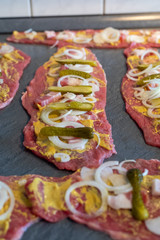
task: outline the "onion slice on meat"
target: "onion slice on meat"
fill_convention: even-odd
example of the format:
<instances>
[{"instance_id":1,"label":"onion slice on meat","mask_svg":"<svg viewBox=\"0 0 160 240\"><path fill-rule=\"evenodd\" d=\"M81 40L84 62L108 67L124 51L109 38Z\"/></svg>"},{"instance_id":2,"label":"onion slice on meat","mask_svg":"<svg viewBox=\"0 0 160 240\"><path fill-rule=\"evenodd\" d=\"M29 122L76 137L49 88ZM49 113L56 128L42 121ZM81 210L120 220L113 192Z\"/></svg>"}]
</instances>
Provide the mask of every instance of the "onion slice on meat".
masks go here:
<instances>
[{"instance_id":1,"label":"onion slice on meat","mask_svg":"<svg viewBox=\"0 0 160 240\"><path fill-rule=\"evenodd\" d=\"M138 69L135 69L135 68L128 71L128 76L134 77L139 76L150 71L152 68L152 64L150 64L145 70L135 73L134 72Z\"/></svg>"},{"instance_id":2,"label":"onion slice on meat","mask_svg":"<svg viewBox=\"0 0 160 240\"><path fill-rule=\"evenodd\" d=\"M66 67L69 69L82 71L88 73L94 72L93 71L93 67L87 64L74 64L76 65L70 64L65 64L65 68Z\"/></svg>"},{"instance_id":3,"label":"onion slice on meat","mask_svg":"<svg viewBox=\"0 0 160 240\"><path fill-rule=\"evenodd\" d=\"M54 158L60 158L61 160L61 162L66 162L70 161L70 156L68 154L64 153L55 153L54 156Z\"/></svg>"},{"instance_id":4,"label":"onion slice on meat","mask_svg":"<svg viewBox=\"0 0 160 240\"><path fill-rule=\"evenodd\" d=\"M57 57L55 58L60 57L65 55L72 58L73 59L85 59L86 58L86 54L84 49L83 47L82 51L77 49L71 49L73 48L68 49L64 50L65 51L60 54L56 54L55 57Z\"/></svg>"},{"instance_id":5,"label":"onion slice on meat","mask_svg":"<svg viewBox=\"0 0 160 240\"><path fill-rule=\"evenodd\" d=\"M58 123L54 122L55 121L59 120L67 116L67 115L71 114L72 110L66 111L62 111L66 113L61 114L59 117L53 118L49 118L49 114L54 111L52 110L54 109L52 109L48 107L48 108L43 109L41 113L41 120L45 123L49 125L53 126Z\"/></svg>"},{"instance_id":6,"label":"onion slice on meat","mask_svg":"<svg viewBox=\"0 0 160 240\"><path fill-rule=\"evenodd\" d=\"M104 168L115 166L119 164L119 162L117 161L110 161L112 162L107 162L101 165L96 171L95 176L95 180L104 187L107 188L108 191L112 191L116 193L121 193L128 192L132 190L132 187L130 183L125 184L120 186L111 186L105 183L102 178L102 170L106 169Z\"/></svg>"},{"instance_id":7,"label":"onion slice on meat","mask_svg":"<svg viewBox=\"0 0 160 240\"><path fill-rule=\"evenodd\" d=\"M82 180L86 181L90 180L94 180L95 169L93 169L86 167L82 167L80 173L80 177L81 175Z\"/></svg>"},{"instance_id":8,"label":"onion slice on meat","mask_svg":"<svg viewBox=\"0 0 160 240\"><path fill-rule=\"evenodd\" d=\"M65 201L67 206L69 210L69 211L78 216L85 218L96 217L100 215L105 211L107 207L107 203L108 193L106 189L102 186L100 186L97 182L93 181L80 181L82 182L77 182L71 185L67 190L65 196ZM101 202L101 207L95 212L92 214L82 213L75 209L75 207L71 204L70 197L71 193L76 189L85 186L89 186L97 188L100 191L102 203Z\"/></svg>"},{"instance_id":9,"label":"onion slice on meat","mask_svg":"<svg viewBox=\"0 0 160 240\"><path fill-rule=\"evenodd\" d=\"M77 37L79 36L73 38L73 42L81 44L88 43L93 39L91 38L84 37L82 36Z\"/></svg>"},{"instance_id":10,"label":"onion slice on meat","mask_svg":"<svg viewBox=\"0 0 160 240\"><path fill-rule=\"evenodd\" d=\"M105 29L101 32L101 35L105 42L111 43L113 42L117 42L119 40L120 36L120 31L111 27L109 27Z\"/></svg>"},{"instance_id":11,"label":"onion slice on meat","mask_svg":"<svg viewBox=\"0 0 160 240\"><path fill-rule=\"evenodd\" d=\"M85 78L81 77L82 76L72 75L66 75L61 77L60 77L57 82L57 86L60 87L62 87L61 82L62 81L66 78L71 78L82 79L80 80L85 81Z\"/></svg>"},{"instance_id":12,"label":"onion slice on meat","mask_svg":"<svg viewBox=\"0 0 160 240\"><path fill-rule=\"evenodd\" d=\"M5 189L7 192L9 196L10 200L10 205L6 212L4 212L4 213L0 215L0 220L2 220L2 221L6 219L11 213L13 210L15 203L15 199L12 191L8 185L3 182L0 181L0 190L3 189Z\"/></svg>"},{"instance_id":13,"label":"onion slice on meat","mask_svg":"<svg viewBox=\"0 0 160 240\"><path fill-rule=\"evenodd\" d=\"M160 60L160 54L156 51L152 49L147 49L146 52L145 50L141 56L141 58L142 62L146 54L150 53L154 53Z\"/></svg>"}]
</instances>

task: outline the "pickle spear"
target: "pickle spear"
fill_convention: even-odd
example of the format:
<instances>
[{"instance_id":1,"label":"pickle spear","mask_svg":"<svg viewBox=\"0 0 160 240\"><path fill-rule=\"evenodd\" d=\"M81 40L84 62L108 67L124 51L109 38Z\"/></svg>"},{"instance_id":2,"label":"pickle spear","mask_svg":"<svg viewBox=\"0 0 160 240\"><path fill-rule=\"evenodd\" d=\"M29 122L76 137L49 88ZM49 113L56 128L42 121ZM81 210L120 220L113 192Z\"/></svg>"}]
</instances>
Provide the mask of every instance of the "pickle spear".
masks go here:
<instances>
[{"instance_id":1,"label":"pickle spear","mask_svg":"<svg viewBox=\"0 0 160 240\"><path fill-rule=\"evenodd\" d=\"M92 92L92 86L84 85L80 85L82 86L65 86L61 87L53 86L49 87L48 90L56 92L66 93L69 92L77 94L85 94L83 95L91 94Z\"/></svg>"},{"instance_id":2,"label":"pickle spear","mask_svg":"<svg viewBox=\"0 0 160 240\"><path fill-rule=\"evenodd\" d=\"M88 73L82 71L69 69L64 69L66 70L61 70L59 71L59 75L60 77L69 75L73 75L82 77L86 79L89 78L93 77Z\"/></svg>"},{"instance_id":3,"label":"pickle spear","mask_svg":"<svg viewBox=\"0 0 160 240\"><path fill-rule=\"evenodd\" d=\"M88 111L92 110L93 106L93 104L86 102L82 103L80 102L73 101L69 102L63 102L65 103L60 102L56 102L49 105L48 107L54 110L69 110L71 109L83 111Z\"/></svg>"},{"instance_id":4,"label":"pickle spear","mask_svg":"<svg viewBox=\"0 0 160 240\"><path fill-rule=\"evenodd\" d=\"M48 127L43 127L40 131L39 135L42 136L70 136L82 138L87 139L89 139L93 138L93 129L89 127L72 128L66 128L50 126Z\"/></svg>"},{"instance_id":5,"label":"pickle spear","mask_svg":"<svg viewBox=\"0 0 160 240\"><path fill-rule=\"evenodd\" d=\"M150 64L141 64L136 67L140 70L144 70L148 67L149 67ZM155 67L159 65L160 65L160 61L157 62L151 64L153 65L151 66Z\"/></svg>"},{"instance_id":6,"label":"pickle spear","mask_svg":"<svg viewBox=\"0 0 160 240\"><path fill-rule=\"evenodd\" d=\"M151 75L150 75L141 79L136 82L137 85L142 86L146 84L147 82L144 81L155 79L159 79L160 78L160 74L153 74Z\"/></svg>"},{"instance_id":7,"label":"pickle spear","mask_svg":"<svg viewBox=\"0 0 160 240\"><path fill-rule=\"evenodd\" d=\"M79 64L83 64L86 65L84 64L89 65L94 67L97 66L97 62L95 61L88 60L76 59L56 59L56 63L57 62L63 65L66 64L74 64L72 65Z\"/></svg>"},{"instance_id":8,"label":"pickle spear","mask_svg":"<svg viewBox=\"0 0 160 240\"><path fill-rule=\"evenodd\" d=\"M148 218L149 216L148 210L146 208L143 202L141 194L141 183L143 179L143 176L140 170L138 169L131 169L127 171L127 175L126 175L131 184L133 188L132 199L132 214L135 219L140 220L144 220Z\"/></svg>"}]
</instances>

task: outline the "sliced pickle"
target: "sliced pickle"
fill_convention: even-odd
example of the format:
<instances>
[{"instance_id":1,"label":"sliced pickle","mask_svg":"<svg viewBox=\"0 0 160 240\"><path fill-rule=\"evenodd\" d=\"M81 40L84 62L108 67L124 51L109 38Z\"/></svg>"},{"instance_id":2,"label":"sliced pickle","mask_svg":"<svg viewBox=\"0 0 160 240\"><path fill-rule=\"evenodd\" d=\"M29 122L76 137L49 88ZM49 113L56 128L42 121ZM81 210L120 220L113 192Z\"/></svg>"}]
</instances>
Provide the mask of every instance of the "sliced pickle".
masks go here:
<instances>
[{"instance_id":1,"label":"sliced pickle","mask_svg":"<svg viewBox=\"0 0 160 240\"><path fill-rule=\"evenodd\" d=\"M61 87L53 86L49 87L48 90L56 92L66 93L69 92L77 94L85 94L83 95L91 94L92 92L92 86L84 85L82 86L65 86Z\"/></svg>"},{"instance_id":2,"label":"sliced pickle","mask_svg":"<svg viewBox=\"0 0 160 240\"><path fill-rule=\"evenodd\" d=\"M59 71L59 73L60 77L69 75L73 75L82 77L86 79L89 78L93 77L88 73L82 71L69 69L66 69L64 70Z\"/></svg>"},{"instance_id":3,"label":"sliced pickle","mask_svg":"<svg viewBox=\"0 0 160 240\"><path fill-rule=\"evenodd\" d=\"M141 64L136 67L140 70L144 70L148 67L149 67L150 64ZM153 65L151 66L155 67L159 65L160 65L160 61L157 62L151 64Z\"/></svg>"},{"instance_id":4,"label":"sliced pickle","mask_svg":"<svg viewBox=\"0 0 160 240\"><path fill-rule=\"evenodd\" d=\"M145 80L146 82L146 80L159 79L160 78L160 74L153 74L151 75L150 75L141 79L136 82L137 85L142 86L146 84Z\"/></svg>"},{"instance_id":5,"label":"sliced pickle","mask_svg":"<svg viewBox=\"0 0 160 240\"><path fill-rule=\"evenodd\" d=\"M89 127L73 128L66 128L50 126L48 127L43 127L40 131L39 135L42 136L69 136L82 138L87 139L89 139L93 138L93 129Z\"/></svg>"},{"instance_id":6,"label":"sliced pickle","mask_svg":"<svg viewBox=\"0 0 160 240\"><path fill-rule=\"evenodd\" d=\"M127 171L127 175L126 175L131 184L133 188L132 197L132 214L135 219L140 220L144 220L148 218L149 216L148 210L146 208L143 202L141 194L141 183L143 179L143 176L140 170L135 168L136 169L131 169Z\"/></svg>"},{"instance_id":7,"label":"sliced pickle","mask_svg":"<svg viewBox=\"0 0 160 240\"><path fill-rule=\"evenodd\" d=\"M97 62L96 61L86 60L76 59L78 60L74 59L62 59L64 60L60 59L56 59L56 63L57 62L64 65L65 64L74 64L72 65L77 64L82 64L86 65L84 64L89 65L94 67L97 66Z\"/></svg>"},{"instance_id":8,"label":"sliced pickle","mask_svg":"<svg viewBox=\"0 0 160 240\"><path fill-rule=\"evenodd\" d=\"M72 102L66 102L64 103L60 102L56 102L49 105L47 106L50 108L54 110L69 110L71 109L83 111L88 111L92 110L93 106L93 104L87 102L81 103L82 102L70 101Z\"/></svg>"}]
</instances>

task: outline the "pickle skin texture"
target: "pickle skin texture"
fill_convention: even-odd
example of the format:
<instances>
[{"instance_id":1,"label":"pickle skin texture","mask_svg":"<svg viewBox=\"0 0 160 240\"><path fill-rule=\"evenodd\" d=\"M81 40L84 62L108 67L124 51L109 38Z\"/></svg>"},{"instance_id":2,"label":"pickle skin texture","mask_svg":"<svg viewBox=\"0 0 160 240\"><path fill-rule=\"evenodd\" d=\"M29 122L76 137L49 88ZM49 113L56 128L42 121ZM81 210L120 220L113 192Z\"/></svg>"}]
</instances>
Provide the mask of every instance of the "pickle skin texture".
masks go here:
<instances>
[{"instance_id":1,"label":"pickle skin texture","mask_svg":"<svg viewBox=\"0 0 160 240\"><path fill-rule=\"evenodd\" d=\"M48 127L43 127L40 132L39 134L40 138L42 136L69 136L82 138L86 139L90 139L93 138L93 129L89 127L73 128L66 128L50 126Z\"/></svg>"},{"instance_id":2,"label":"pickle skin texture","mask_svg":"<svg viewBox=\"0 0 160 240\"><path fill-rule=\"evenodd\" d=\"M73 75L82 77L86 79L89 78L93 77L88 73L82 71L69 69L64 69L66 70L61 70L59 71L59 75L60 77L69 75Z\"/></svg>"},{"instance_id":3,"label":"pickle skin texture","mask_svg":"<svg viewBox=\"0 0 160 240\"><path fill-rule=\"evenodd\" d=\"M69 102L61 103L58 102L48 105L48 107L54 110L69 110L71 109L84 111L88 111L92 110L93 106L93 104L87 102L81 103L82 102L71 101L73 102Z\"/></svg>"},{"instance_id":4,"label":"pickle skin texture","mask_svg":"<svg viewBox=\"0 0 160 240\"><path fill-rule=\"evenodd\" d=\"M80 64L89 65L94 67L97 66L97 62L96 61L86 60L76 59L78 60L74 59L55 59L56 61L57 62L63 65L66 64L71 64L75 65L76 64Z\"/></svg>"},{"instance_id":5,"label":"pickle skin texture","mask_svg":"<svg viewBox=\"0 0 160 240\"><path fill-rule=\"evenodd\" d=\"M82 94L87 95L92 93L92 86L84 85L82 86L64 86L62 87L52 86L47 89L50 91L65 93L69 92L77 94Z\"/></svg>"},{"instance_id":6,"label":"pickle skin texture","mask_svg":"<svg viewBox=\"0 0 160 240\"><path fill-rule=\"evenodd\" d=\"M143 202L141 194L141 183L143 179L143 176L140 170L138 169L131 169L127 171L127 175L126 175L131 184L133 188L132 199L132 215L135 219L140 220L146 220L149 216L148 210L146 208Z\"/></svg>"}]
</instances>

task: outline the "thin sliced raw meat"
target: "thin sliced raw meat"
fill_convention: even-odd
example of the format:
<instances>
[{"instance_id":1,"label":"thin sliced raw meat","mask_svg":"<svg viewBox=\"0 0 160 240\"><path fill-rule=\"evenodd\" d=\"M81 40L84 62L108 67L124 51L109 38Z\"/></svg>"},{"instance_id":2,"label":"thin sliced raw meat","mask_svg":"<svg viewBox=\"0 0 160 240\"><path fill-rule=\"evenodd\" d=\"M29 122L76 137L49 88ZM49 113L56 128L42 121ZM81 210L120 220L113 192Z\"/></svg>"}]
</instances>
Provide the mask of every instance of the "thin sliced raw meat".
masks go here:
<instances>
[{"instance_id":1,"label":"thin sliced raw meat","mask_svg":"<svg viewBox=\"0 0 160 240\"><path fill-rule=\"evenodd\" d=\"M9 45L4 43L0 43L0 109L4 108L5 107L11 102L15 95L18 89L19 85L19 81L23 73L24 68L28 65L30 61L30 57L21 51L16 49L13 47Z\"/></svg>"},{"instance_id":2,"label":"thin sliced raw meat","mask_svg":"<svg viewBox=\"0 0 160 240\"><path fill-rule=\"evenodd\" d=\"M0 181L3 182L9 186L13 193L15 198L15 202L13 210L9 218L8 217L5 221L1 221L0 226L1 229L0 234L0 239L11 240L17 240L21 238L25 230L31 225L39 220L40 219L36 215L31 212L31 204L28 198L27 198L24 186L27 181L31 176L32 175L27 175L25 176L12 176L6 177L0 176Z\"/></svg>"},{"instance_id":3,"label":"thin sliced raw meat","mask_svg":"<svg viewBox=\"0 0 160 240\"><path fill-rule=\"evenodd\" d=\"M28 198L29 198L32 204L32 211L40 217L50 222L55 222L67 217L79 223L87 225L90 228L104 232L110 235L112 239L121 240L149 240L151 239L158 240L159 236L154 234L147 229L144 222L137 220L132 217L131 210L123 209L115 210L107 205L107 209L98 217L91 216L86 218L72 213L67 209L65 201L65 192L74 182L81 182L79 169L75 174L61 178L41 177L29 179L25 185ZM123 167L128 170L128 169L137 168L143 172L147 169L149 174L144 177L144 179L141 184L141 191L144 203L148 211L151 219L160 216L159 197L152 195L151 187L152 185L152 180L156 178L160 179L160 161L155 159L147 160L141 159L137 159L136 162L123 163ZM89 213L91 209L93 210L96 204L100 204L99 200L100 196L99 191L97 191L93 188L88 188L83 188L72 191L71 202L78 211L82 213ZM92 202L92 196L94 200Z\"/></svg>"},{"instance_id":4,"label":"thin sliced raw meat","mask_svg":"<svg viewBox=\"0 0 160 240\"><path fill-rule=\"evenodd\" d=\"M22 103L24 107L31 116L31 119L27 125L24 129L24 145L29 149L39 156L51 162L61 169L76 170L83 166L93 167L97 167L103 162L104 158L110 157L115 151L113 141L111 135L111 127L106 118L105 112L104 110L106 102L106 79L105 74L100 64L97 60L95 56L89 50L71 46L67 48L65 47L59 50L56 56L61 55L66 49L70 49L74 52L73 50L82 52L85 56L87 60L96 61L97 65L94 69L91 75L94 81L98 82L99 87L99 91L96 91L93 96L88 96L87 100L88 100L94 97L95 101L93 110L88 112L88 116L87 113L79 115L81 119L77 121L87 127L93 127L96 134L99 134L100 140L100 145L98 146L99 141L97 136L95 135L93 139L89 140L88 141L85 148L82 150L69 150L62 148L55 147L48 139L39 139L38 136L40 129L47 125L40 118L40 110L36 107L35 102L41 95L43 99L43 97L48 94L48 86L55 86L59 77L53 77L47 74L52 70L57 69L57 68L65 70L68 69L59 63L58 68L54 57L51 57L51 59L38 69L34 78L30 83L27 89L22 98ZM59 152L68 154L71 160L67 162L62 162L54 158L54 153ZM62 94L61 96L62 100L67 96ZM62 59L66 59L66 56L62 55ZM84 99L84 103L86 96L81 95ZM57 99L58 102L61 101L61 99ZM65 118L62 119L65 121Z\"/></svg>"},{"instance_id":5,"label":"thin sliced raw meat","mask_svg":"<svg viewBox=\"0 0 160 240\"><path fill-rule=\"evenodd\" d=\"M143 104L141 100L137 99L134 94L135 94L135 92L134 88L139 86L136 85L136 81L131 80L127 75L125 75L122 81L121 89L122 95L125 101L126 109L126 110L129 114L135 121L142 130L143 132L146 143L153 146L160 147L160 131L159 118L153 118L148 115L148 108ZM128 72L128 74L131 69L131 68L135 68L140 64L151 64L151 63L159 61L159 60L155 54L151 53L147 55L146 54L145 60L142 61L140 56L137 55L137 50L147 50L151 49L149 45L136 44L132 44L129 48L125 49L124 53L127 58ZM147 76L151 73L145 73L147 74L142 74L142 77ZM152 50L157 51L156 49L152 49Z\"/></svg>"}]
</instances>

